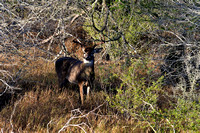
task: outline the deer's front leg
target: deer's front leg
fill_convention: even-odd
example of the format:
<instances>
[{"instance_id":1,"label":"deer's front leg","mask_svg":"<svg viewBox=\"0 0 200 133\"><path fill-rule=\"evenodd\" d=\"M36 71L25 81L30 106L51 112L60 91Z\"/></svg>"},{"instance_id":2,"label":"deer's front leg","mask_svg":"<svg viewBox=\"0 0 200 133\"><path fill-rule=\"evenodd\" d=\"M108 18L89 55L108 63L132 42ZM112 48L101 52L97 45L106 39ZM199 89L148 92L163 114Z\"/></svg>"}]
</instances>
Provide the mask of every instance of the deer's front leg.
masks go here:
<instances>
[{"instance_id":1,"label":"deer's front leg","mask_svg":"<svg viewBox=\"0 0 200 133\"><path fill-rule=\"evenodd\" d=\"M84 82L80 82L82 83L79 83L80 95L81 99L81 103L83 106L83 88Z\"/></svg>"}]
</instances>

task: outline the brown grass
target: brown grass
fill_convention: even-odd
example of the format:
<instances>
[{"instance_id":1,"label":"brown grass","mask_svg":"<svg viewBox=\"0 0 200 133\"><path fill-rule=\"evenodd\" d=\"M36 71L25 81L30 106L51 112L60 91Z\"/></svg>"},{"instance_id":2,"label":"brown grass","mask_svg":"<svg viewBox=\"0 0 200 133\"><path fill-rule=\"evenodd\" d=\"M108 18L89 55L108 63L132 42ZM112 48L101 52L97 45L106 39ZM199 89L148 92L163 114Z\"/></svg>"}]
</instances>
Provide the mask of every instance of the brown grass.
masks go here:
<instances>
[{"instance_id":1,"label":"brown grass","mask_svg":"<svg viewBox=\"0 0 200 133\"><path fill-rule=\"evenodd\" d=\"M106 66L102 71L100 65L96 66L96 72L97 70L95 85L96 89L92 91L90 96L90 100L85 102L84 105L81 105L79 95L78 88L75 86L71 86L62 90L59 89L57 83L57 79L53 62L46 62L40 59L36 60L29 61L29 64L24 68L24 72L21 76L18 82L18 86L22 88L23 90L15 95L13 95L9 103L1 110L0 115L0 129L5 132L10 132L13 128L13 131L18 132L58 132L72 116L72 111L76 109L80 110L79 114L75 114L79 118L75 118L69 123L76 125L83 123L86 125L80 125L84 130L88 132L109 132L114 133L129 132L133 132L138 130L143 131L148 129L140 129L143 123L140 124L134 120L127 120L119 115L116 115L116 110L111 109L108 105L106 101L106 97L107 95L103 86L106 88L107 85L105 81L103 81L103 77L100 80L100 76L108 77L111 75L108 75L110 70L106 70ZM80 128L76 126L68 126L65 131L68 132L83 132ZM108 82L112 81L114 86L117 84L112 77ZM86 115L85 117L81 118L82 115ZM10 125L13 124L13 127ZM96 107L100 106L99 108ZM93 109L97 108L96 110Z\"/></svg>"}]
</instances>

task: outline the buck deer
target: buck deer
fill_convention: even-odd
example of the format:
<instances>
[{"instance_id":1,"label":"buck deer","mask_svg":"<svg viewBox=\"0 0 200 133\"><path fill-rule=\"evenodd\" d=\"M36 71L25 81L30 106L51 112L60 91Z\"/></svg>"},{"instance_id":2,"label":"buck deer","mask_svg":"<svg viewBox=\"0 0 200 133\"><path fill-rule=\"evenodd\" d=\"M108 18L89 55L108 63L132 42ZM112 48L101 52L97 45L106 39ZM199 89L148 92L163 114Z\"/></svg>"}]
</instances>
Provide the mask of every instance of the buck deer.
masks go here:
<instances>
[{"instance_id":1,"label":"buck deer","mask_svg":"<svg viewBox=\"0 0 200 133\"><path fill-rule=\"evenodd\" d=\"M63 57L58 59L55 64L57 74L58 78L59 86L61 89L67 81L68 82L75 84L78 84L80 90L81 104L83 104L83 87L87 87L87 100L89 97L89 93L90 89L92 89L95 76L94 71L94 54L97 53L101 52L102 48L95 48L96 45L95 45L91 47L87 47L80 43L79 43L81 46L84 54L83 57L83 61L78 60L70 57ZM77 41L76 43L78 43Z\"/></svg>"}]
</instances>

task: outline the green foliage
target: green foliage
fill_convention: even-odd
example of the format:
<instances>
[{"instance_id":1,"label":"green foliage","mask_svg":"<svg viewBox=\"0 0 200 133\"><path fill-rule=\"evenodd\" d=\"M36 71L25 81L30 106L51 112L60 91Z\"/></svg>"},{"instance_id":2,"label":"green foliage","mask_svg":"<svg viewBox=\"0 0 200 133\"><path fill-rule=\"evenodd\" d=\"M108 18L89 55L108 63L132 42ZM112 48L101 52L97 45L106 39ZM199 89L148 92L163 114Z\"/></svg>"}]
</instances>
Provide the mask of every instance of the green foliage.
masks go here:
<instances>
[{"instance_id":1,"label":"green foliage","mask_svg":"<svg viewBox=\"0 0 200 133\"><path fill-rule=\"evenodd\" d=\"M161 77L156 81L151 80L147 84L147 79L143 77L140 76L145 75L145 73L150 73L151 70L146 68L144 63L139 60L131 63L133 64L128 68L126 73L119 75L118 75L121 79L122 80L121 87L117 89L117 93L115 96L111 96L113 97L108 96L107 99L110 104L110 106L117 109L122 113L128 114L128 116L131 116L136 118L140 120L144 120L148 121L152 119L156 119L158 118L159 110L156 105L158 96L160 96L158 94L161 90L161 88L163 77ZM155 125L156 122L153 122L150 124ZM140 69L140 71L136 70Z\"/></svg>"},{"instance_id":2,"label":"green foliage","mask_svg":"<svg viewBox=\"0 0 200 133\"><path fill-rule=\"evenodd\" d=\"M128 51L130 55L130 53L135 54L131 47L140 48L142 44L138 43L143 36L149 32L153 31L157 29L157 25L151 21L150 17L144 13L142 11L138 6L134 5L127 1L114 1L110 3L109 4L109 12L108 21L106 26L106 30L100 33L94 29L93 25L91 20L86 20L84 28L94 39L99 39L103 36L106 40L110 40L110 53L113 58L117 58L123 56ZM107 10L105 9L101 9L103 10L94 10L93 16L94 18L94 23L95 25L98 29L102 29L105 23ZM122 37L118 39L115 38L117 38L122 35L126 38L126 42ZM126 44L127 42L132 45L131 46Z\"/></svg>"},{"instance_id":3,"label":"green foliage","mask_svg":"<svg viewBox=\"0 0 200 133\"><path fill-rule=\"evenodd\" d=\"M197 102L190 101L182 98L178 98L178 100L175 106L175 108L167 111L166 115L173 123L173 124L177 130L181 131L182 130L194 130L198 131L200 128L200 114L199 109L200 111L200 107L199 100L197 104Z\"/></svg>"},{"instance_id":4,"label":"green foliage","mask_svg":"<svg viewBox=\"0 0 200 133\"><path fill-rule=\"evenodd\" d=\"M144 122L144 123L148 123L147 127L151 127L154 131L158 132L169 131L180 131L184 130L197 131L200 129L200 112L199 114L200 106L199 101L196 102L180 97L177 98L175 103L170 103L167 108L161 109L158 105L159 96L164 95L169 95L162 90L162 86L163 76L162 76L156 80L149 77L154 71L151 69L146 67L146 63L138 60L134 62L132 60L132 65L128 67L126 73L121 73L117 76L122 80L121 86L117 88L117 94L113 96L107 96L107 100L112 108L114 108L129 117L134 117L134 118ZM168 104L164 101L160 101L164 104ZM145 128L144 124L141 128Z\"/></svg>"}]
</instances>

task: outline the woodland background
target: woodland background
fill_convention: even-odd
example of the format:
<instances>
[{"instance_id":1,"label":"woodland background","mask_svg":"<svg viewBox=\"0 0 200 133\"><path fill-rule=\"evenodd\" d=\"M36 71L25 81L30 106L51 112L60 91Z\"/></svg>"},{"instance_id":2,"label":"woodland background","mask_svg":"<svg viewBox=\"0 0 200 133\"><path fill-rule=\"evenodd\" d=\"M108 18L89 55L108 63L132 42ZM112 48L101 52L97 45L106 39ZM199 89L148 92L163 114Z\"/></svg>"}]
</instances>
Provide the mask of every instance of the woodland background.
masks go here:
<instances>
[{"instance_id":1,"label":"woodland background","mask_svg":"<svg viewBox=\"0 0 200 133\"><path fill-rule=\"evenodd\" d=\"M200 132L200 127L200 39L200 0L194 0L91 0L0 0L0 132L7 132L114 132ZM104 48L102 52L95 57L95 86L91 93L90 99L83 105L81 105L77 86L70 85L63 89L59 89L54 64L57 59L63 56L70 56L81 60L81 54L80 47L73 43L73 38L85 43L85 45L91 45L91 41Z\"/></svg>"}]
</instances>

